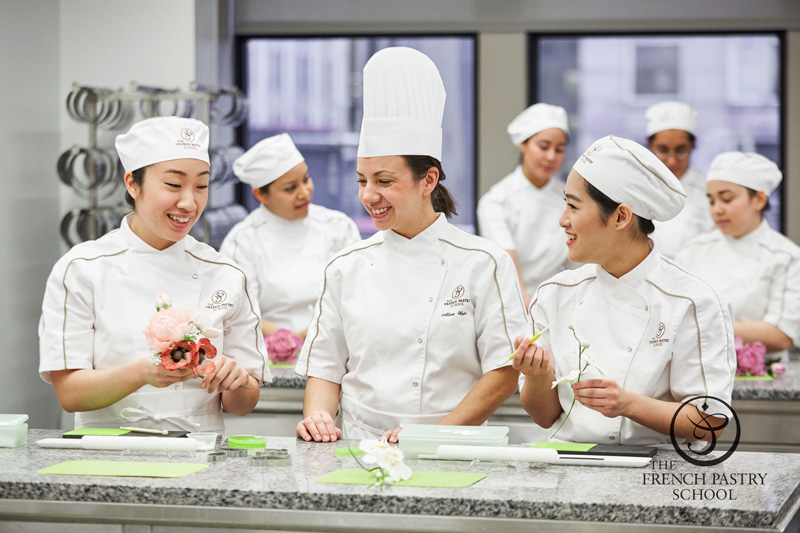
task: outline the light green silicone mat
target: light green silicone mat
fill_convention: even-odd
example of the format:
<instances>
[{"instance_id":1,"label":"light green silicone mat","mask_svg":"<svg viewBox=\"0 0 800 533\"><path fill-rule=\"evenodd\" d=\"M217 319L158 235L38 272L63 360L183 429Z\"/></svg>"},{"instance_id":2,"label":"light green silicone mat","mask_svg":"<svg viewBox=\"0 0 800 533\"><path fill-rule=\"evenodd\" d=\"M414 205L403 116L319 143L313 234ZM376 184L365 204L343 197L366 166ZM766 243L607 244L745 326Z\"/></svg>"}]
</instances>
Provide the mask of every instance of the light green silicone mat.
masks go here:
<instances>
[{"instance_id":1,"label":"light green silicone mat","mask_svg":"<svg viewBox=\"0 0 800 533\"><path fill-rule=\"evenodd\" d=\"M773 379L773 377L767 374L762 376L754 376L749 374L744 376L735 376L735 380L746 381L768 381Z\"/></svg>"},{"instance_id":2,"label":"light green silicone mat","mask_svg":"<svg viewBox=\"0 0 800 533\"><path fill-rule=\"evenodd\" d=\"M119 436L128 434L131 430L125 430L118 428L80 428L65 432L62 436Z\"/></svg>"},{"instance_id":3,"label":"light green silicone mat","mask_svg":"<svg viewBox=\"0 0 800 533\"><path fill-rule=\"evenodd\" d=\"M581 443L559 442L540 442L531 446L531 448L544 449L554 449L558 451L571 452L587 452L598 445L595 443Z\"/></svg>"},{"instance_id":4,"label":"light green silicone mat","mask_svg":"<svg viewBox=\"0 0 800 533\"><path fill-rule=\"evenodd\" d=\"M64 462L38 470L38 474L61 475L106 476L177 478L186 476L208 468L208 464L186 463L148 462L99 461L95 460L75 460Z\"/></svg>"},{"instance_id":5,"label":"light green silicone mat","mask_svg":"<svg viewBox=\"0 0 800 533\"><path fill-rule=\"evenodd\" d=\"M346 457L354 455L361 455L365 453L360 447L342 447L334 449L334 455L342 457Z\"/></svg>"},{"instance_id":6,"label":"light green silicone mat","mask_svg":"<svg viewBox=\"0 0 800 533\"><path fill-rule=\"evenodd\" d=\"M475 473L447 472L414 471L410 480L396 482L393 486L430 487L449 488L461 488L470 486L486 477L486 474ZM321 483L372 485L376 482L374 473L359 469L339 469L314 480Z\"/></svg>"}]
</instances>

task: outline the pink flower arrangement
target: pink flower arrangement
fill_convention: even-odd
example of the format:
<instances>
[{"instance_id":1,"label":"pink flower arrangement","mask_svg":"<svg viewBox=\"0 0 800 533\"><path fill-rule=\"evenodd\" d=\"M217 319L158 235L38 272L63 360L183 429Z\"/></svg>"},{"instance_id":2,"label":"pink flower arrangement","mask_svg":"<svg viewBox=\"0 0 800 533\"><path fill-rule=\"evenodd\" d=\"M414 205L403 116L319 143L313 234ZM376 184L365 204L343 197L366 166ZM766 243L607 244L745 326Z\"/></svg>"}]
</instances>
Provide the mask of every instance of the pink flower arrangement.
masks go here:
<instances>
[{"instance_id":1,"label":"pink flower arrangement","mask_svg":"<svg viewBox=\"0 0 800 533\"><path fill-rule=\"evenodd\" d=\"M148 325L143 332L150 348L154 352L153 363L163 365L168 371L189 367L196 377L203 377L203 374L214 371L216 367L211 360L216 356L217 350L208 338L199 336L217 337L220 332L209 325L208 318L197 312L193 313L183 308L172 306L168 295L160 292L156 298L156 312L149 321Z\"/></svg>"},{"instance_id":2,"label":"pink flower arrangement","mask_svg":"<svg viewBox=\"0 0 800 533\"><path fill-rule=\"evenodd\" d=\"M737 335L734 337L737 362L736 376L773 376L784 373L787 369L781 362L766 361L766 348L764 344L760 342L746 343Z\"/></svg>"},{"instance_id":3,"label":"pink flower arrangement","mask_svg":"<svg viewBox=\"0 0 800 533\"><path fill-rule=\"evenodd\" d=\"M290 330L280 329L275 333L264 337L268 353L269 360L274 363L283 364L295 364L297 359L298 352L303 345L303 341L298 337L292 334Z\"/></svg>"}]
</instances>

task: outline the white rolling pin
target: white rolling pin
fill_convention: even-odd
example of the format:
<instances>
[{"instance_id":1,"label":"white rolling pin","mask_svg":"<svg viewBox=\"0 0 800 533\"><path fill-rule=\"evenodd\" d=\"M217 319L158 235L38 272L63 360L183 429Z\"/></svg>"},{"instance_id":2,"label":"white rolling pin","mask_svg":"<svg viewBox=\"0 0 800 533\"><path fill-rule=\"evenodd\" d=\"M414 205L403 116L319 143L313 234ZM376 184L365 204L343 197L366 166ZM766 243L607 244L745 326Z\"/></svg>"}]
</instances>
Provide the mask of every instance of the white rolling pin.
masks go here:
<instances>
[{"instance_id":1,"label":"white rolling pin","mask_svg":"<svg viewBox=\"0 0 800 533\"><path fill-rule=\"evenodd\" d=\"M198 442L194 439L188 438L133 437L127 436L122 437L108 436L85 436L79 439L68 439L50 438L37 441L38 446L48 448L66 448L92 450L114 450L145 451L174 452L193 452L197 451Z\"/></svg>"},{"instance_id":2,"label":"white rolling pin","mask_svg":"<svg viewBox=\"0 0 800 533\"><path fill-rule=\"evenodd\" d=\"M437 455L440 459L463 460L504 461L558 463L558 452L553 449L540 449L516 447L463 446L459 445L439 445Z\"/></svg>"}]
</instances>

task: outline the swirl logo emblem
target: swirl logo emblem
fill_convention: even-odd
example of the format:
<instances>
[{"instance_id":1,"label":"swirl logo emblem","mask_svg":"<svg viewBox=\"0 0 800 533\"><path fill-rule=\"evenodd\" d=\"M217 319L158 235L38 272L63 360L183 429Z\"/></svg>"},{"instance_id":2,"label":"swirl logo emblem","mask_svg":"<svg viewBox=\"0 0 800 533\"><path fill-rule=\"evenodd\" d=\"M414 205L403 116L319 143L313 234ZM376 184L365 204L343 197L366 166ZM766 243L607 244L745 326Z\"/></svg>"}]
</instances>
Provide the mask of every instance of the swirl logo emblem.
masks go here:
<instances>
[{"instance_id":1,"label":"swirl logo emblem","mask_svg":"<svg viewBox=\"0 0 800 533\"><path fill-rule=\"evenodd\" d=\"M194 139L194 134L192 130L188 128L185 128L181 130L181 137L184 141L188 142L192 142Z\"/></svg>"},{"instance_id":2,"label":"swirl logo emblem","mask_svg":"<svg viewBox=\"0 0 800 533\"><path fill-rule=\"evenodd\" d=\"M692 464L700 466L712 466L722 463L730 457L738 446L741 434L740 422L736 413L730 405L721 399L711 396L696 396L682 403L673 416L670 426L670 437L674 449L681 457ZM695 441L680 445L675 435L675 426L680 417L687 420L694 428L692 435L694 441L704 440L710 436L710 440L705 448L701 449ZM716 432L726 428L730 431L731 422L735 422L735 436L729 449L720 456L708 457L715 450L718 444ZM698 407L694 402L703 402Z\"/></svg>"},{"instance_id":3,"label":"swirl logo emblem","mask_svg":"<svg viewBox=\"0 0 800 533\"><path fill-rule=\"evenodd\" d=\"M216 290L213 294L211 299L214 304L219 304L225 301L227 297L227 295L225 291L221 290Z\"/></svg>"},{"instance_id":4,"label":"swirl logo emblem","mask_svg":"<svg viewBox=\"0 0 800 533\"><path fill-rule=\"evenodd\" d=\"M465 292L465 288L461 285L457 285L459 286L456 286L452 293L452 295L453 299L457 299L461 297Z\"/></svg>"},{"instance_id":5,"label":"swirl logo emblem","mask_svg":"<svg viewBox=\"0 0 800 533\"><path fill-rule=\"evenodd\" d=\"M665 326L663 322L659 322L658 329L657 328L656 338L662 338L665 332Z\"/></svg>"}]
</instances>

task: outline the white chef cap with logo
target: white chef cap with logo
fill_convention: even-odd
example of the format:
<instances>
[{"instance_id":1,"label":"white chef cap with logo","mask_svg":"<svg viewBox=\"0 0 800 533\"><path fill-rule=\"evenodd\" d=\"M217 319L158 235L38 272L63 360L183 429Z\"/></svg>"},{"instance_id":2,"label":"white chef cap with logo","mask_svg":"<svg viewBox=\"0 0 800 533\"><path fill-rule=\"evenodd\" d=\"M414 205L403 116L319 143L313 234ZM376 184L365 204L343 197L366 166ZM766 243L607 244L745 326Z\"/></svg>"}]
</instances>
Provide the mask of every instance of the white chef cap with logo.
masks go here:
<instances>
[{"instance_id":1,"label":"white chef cap with logo","mask_svg":"<svg viewBox=\"0 0 800 533\"><path fill-rule=\"evenodd\" d=\"M117 136L115 145L126 173L160 162L187 158L200 160L209 163L209 129L203 122L194 119L175 117L154 117L135 123L128 132Z\"/></svg>"},{"instance_id":2,"label":"white chef cap with logo","mask_svg":"<svg viewBox=\"0 0 800 533\"><path fill-rule=\"evenodd\" d=\"M587 181L615 202L628 204L635 215L650 220L664 221L675 217L682 209L686 201L686 194L678 178L651 152L634 141L610 135L593 143L574 165L573 169Z\"/></svg>"},{"instance_id":3,"label":"white chef cap with logo","mask_svg":"<svg viewBox=\"0 0 800 533\"><path fill-rule=\"evenodd\" d=\"M282 133L262 140L233 162L233 171L240 181L257 189L273 182L304 161L303 157L296 147L288 134Z\"/></svg>"},{"instance_id":4,"label":"white chef cap with logo","mask_svg":"<svg viewBox=\"0 0 800 533\"><path fill-rule=\"evenodd\" d=\"M649 137L661 131L673 129L685 131L694 135L696 131L698 119L698 115L697 111L687 104L675 101L665 101L653 105L648 108L645 113L646 123L646 136Z\"/></svg>"},{"instance_id":5,"label":"white chef cap with logo","mask_svg":"<svg viewBox=\"0 0 800 533\"><path fill-rule=\"evenodd\" d=\"M513 144L517 146L536 134L547 129L554 128L560 129L567 135L569 135L568 121L567 111L562 107L543 103L538 103L529 107L516 116L508 126L507 131Z\"/></svg>"},{"instance_id":6,"label":"white chef cap with logo","mask_svg":"<svg viewBox=\"0 0 800 533\"><path fill-rule=\"evenodd\" d=\"M442 124L446 94L439 71L431 59L419 51L404 47L393 47L378 51L369 60L363 69L363 117L357 157L369 157L395 155L425 155L433 157L441 162L442 150Z\"/></svg>"},{"instance_id":7,"label":"white chef cap with logo","mask_svg":"<svg viewBox=\"0 0 800 533\"><path fill-rule=\"evenodd\" d=\"M762 190L768 195L776 189L782 180L782 174L776 164L759 153L725 152L716 156L712 161L706 177L707 182L714 180L725 181L743 186L757 191Z\"/></svg>"}]
</instances>

